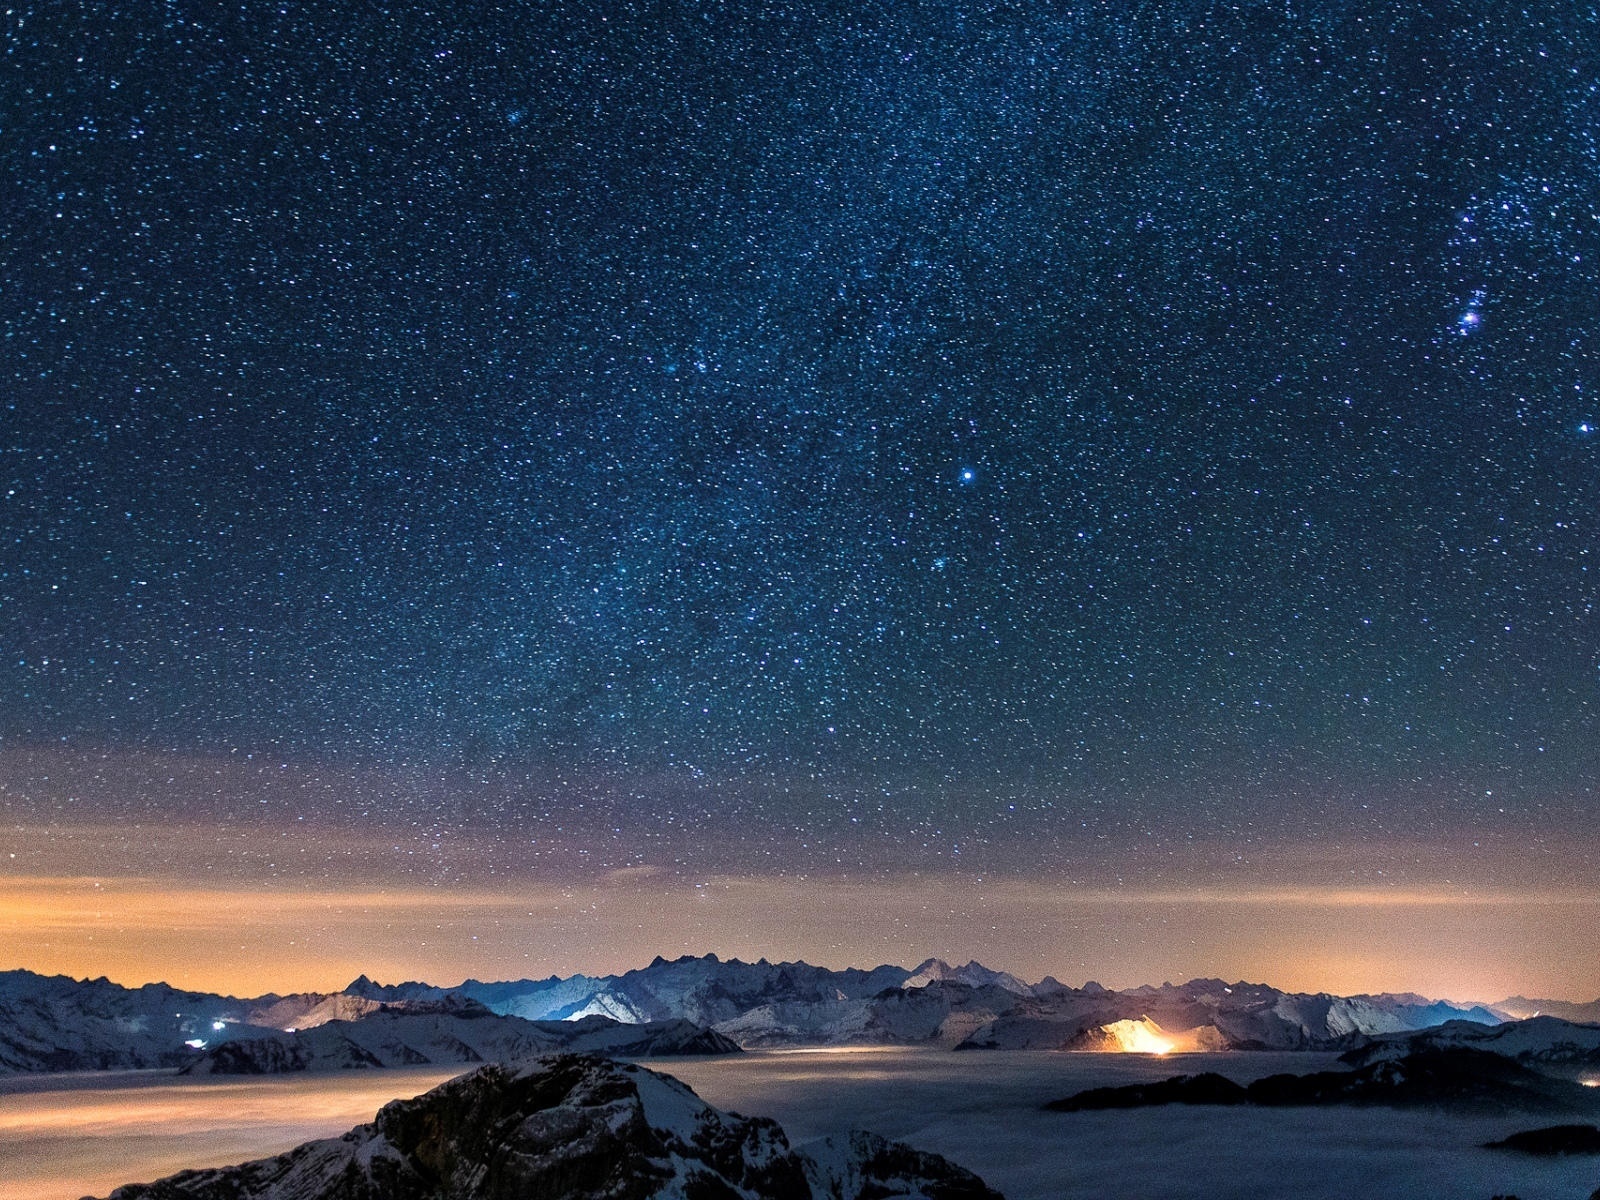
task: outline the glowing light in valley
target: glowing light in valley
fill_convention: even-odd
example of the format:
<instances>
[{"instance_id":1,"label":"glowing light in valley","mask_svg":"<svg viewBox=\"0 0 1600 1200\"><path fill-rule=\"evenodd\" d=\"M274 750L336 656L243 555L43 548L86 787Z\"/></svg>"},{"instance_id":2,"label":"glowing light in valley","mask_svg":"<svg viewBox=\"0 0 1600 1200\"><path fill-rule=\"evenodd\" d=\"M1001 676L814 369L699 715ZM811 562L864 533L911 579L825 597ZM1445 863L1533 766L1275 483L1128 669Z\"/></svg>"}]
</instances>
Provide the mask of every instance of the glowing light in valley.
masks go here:
<instances>
[{"instance_id":1,"label":"glowing light in valley","mask_svg":"<svg viewBox=\"0 0 1600 1200\"><path fill-rule=\"evenodd\" d=\"M1105 1051L1112 1052L1166 1055L1175 1048L1175 1043L1166 1036L1160 1026L1146 1017L1138 1020L1126 1019L1103 1026L1101 1031L1106 1037Z\"/></svg>"}]
</instances>

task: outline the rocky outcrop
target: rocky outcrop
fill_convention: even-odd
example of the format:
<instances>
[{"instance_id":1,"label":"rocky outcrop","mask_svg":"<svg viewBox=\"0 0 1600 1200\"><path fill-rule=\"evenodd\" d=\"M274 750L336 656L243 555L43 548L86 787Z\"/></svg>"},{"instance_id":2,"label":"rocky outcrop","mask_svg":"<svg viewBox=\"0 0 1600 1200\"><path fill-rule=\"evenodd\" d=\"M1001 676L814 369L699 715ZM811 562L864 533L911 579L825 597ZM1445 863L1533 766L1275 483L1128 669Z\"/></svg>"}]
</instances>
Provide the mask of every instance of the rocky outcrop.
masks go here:
<instances>
[{"instance_id":1,"label":"rocky outcrop","mask_svg":"<svg viewBox=\"0 0 1600 1200\"><path fill-rule=\"evenodd\" d=\"M1594 1108L1594 1100L1581 1086L1543 1074L1505 1057L1473 1049L1423 1049L1399 1059L1383 1059L1356 1070L1273 1075L1242 1086L1218 1075L1179 1076L1155 1083L1091 1089L1045 1106L1054 1111L1113 1109L1172 1104L1248 1104L1272 1107L1339 1105L1430 1107L1491 1111L1559 1112Z\"/></svg>"},{"instance_id":2,"label":"rocky outcrop","mask_svg":"<svg viewBox=\"0 0 1600 1200\"><path fill-rule=\"evenodd\" d=\"M1160 1106L1172 1104L1203 1105L1241 1105L1249 1102L1246 1088L1218 1074L1209 1072L1196 1075L1181 1075L1145 1084L1090 1089L1044 1105L1048 1111L1069 1112Z\"/></svg>"},{"instance_id":3,"label":"rocky outcrop","mask_svg":"<svg viewBox=\"0 0 1600 1200\"><path fill-rule=\"evenodd\" d=\"M810 1151L791 1148L781 1128L770 1120L737 1116L709 1107L682 1083L636 1066L571 1054L547 1057L517 1068L489 1065L412 1100L391 1102L371 1122L337 1139L307 1143L283 1155L227 1168L186 1172L154 1183L125 1185L112 1193L112 1200L478 1200L530 1196L548 1200L876 1200L888 1197L929 1200L1001 1200L975 1176L941 1158L863 1133L830 1140Z\"/></svg>"},{"instance_id":4,"label":"rocky outcrop","mask_svg":"<svg viewBox=\"0 0 1600 1200\"><path fill-rule=\"evenodd\" d=\"M1538 1156L1555 1157L1578 1154L1589 1155L1600 1155L1600 1129L1593 1125L1569 1124L1548 1127L1515 1133L1502 1140L1485 1143L1485 1148L1505 1150Z\"/></svg>"}]
</instances>

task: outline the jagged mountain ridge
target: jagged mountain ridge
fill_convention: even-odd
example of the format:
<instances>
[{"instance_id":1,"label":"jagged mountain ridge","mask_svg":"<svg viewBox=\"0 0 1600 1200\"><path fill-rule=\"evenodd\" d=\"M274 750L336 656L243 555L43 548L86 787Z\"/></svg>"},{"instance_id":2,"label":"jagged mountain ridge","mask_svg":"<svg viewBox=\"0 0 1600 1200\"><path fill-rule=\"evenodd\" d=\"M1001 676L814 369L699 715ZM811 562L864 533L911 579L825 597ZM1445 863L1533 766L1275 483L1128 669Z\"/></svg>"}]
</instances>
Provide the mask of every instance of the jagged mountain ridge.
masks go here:
<instances>
[{"instance_id":1,"label":"jagged mountain ridge","mask_svg":"<svg viewBox=\"0 0 1600 1200\"><path fill-rule=\"evenodd\" d=\"M559 1054L513 1068L493 1064L441 1085L418 1098L388 1103L373 1121L338 1138L307 1143L286 1154L233 1167L187 1172L150 1184L130 1184L113 1191L111 1200L469 1200L490 1196L538 1196L553 1200L684 1198L751 1200L1002 1200L976 1176L939 1157L859 1132L795 1150L775 1121L732 1115L705 1104L690 1088L669 1076L589 1056Z\"/></svg>"},{"instance_id":2,"label":"jagged mountain ridge","mask_svg":"<svg viewBox=\"0 0 1600 1200\"><path fill-rule=\"evenodd\" d=\"M1573 1022L1552 1016L1539 1016L1491 1027L1468 1021L1452 1021L1429 1029L1374 1038L1342 1055L1343 1060L1359 1067L1375 1061L1396 1061L1422 1050L1465 1048L1491 1053L1548 1071L1554 1069L1570 1074L1600 1067L1600 1025Z\"/></svg>"},{"instance_id":3,"label":"jagged mountain ridge","mask_svg":"<svg viewBox=\"0 0 1600 1200\"><path fill-rule=\"evenodd\" d=\"M23 970L0 972L0 1073L158 1068L179 1066L196 1054L195 1041L208 1043L236 1031L246 1036L270 1033L270 1029L249 1024L248 1015L281 999L273 995L254 1002L212 994L186 991L158 983L130 989L101 978L81 981L61 976L47 977Z\"/></svg>"},{"instance_id":4,"label":"jagged mountain ridge","mask_svg":"<svg viewBox=\"0 0 1600 1200\"><path fill-rule=\"evenodd\" d=\"M1469 1019L1491 1026L1507 1016L1491 1006L1458 1006L1413 995L1341 996L1288 993L1263 985L1207 979L1114 991L1091 982L1074 989L1048 977L1035 986L973 962L957 968L933 958L913 969L892 966L836 971L803 963L741 962L709 956L656 961L623 975L466 983L450 988L418 982L384 986L362 976L341 992L234 998L152 985L131 989L103 980L81 981L17 971L0 973L0 1072L176 1067L225 1041L273 1039L277 1034L458 997L476 1001L496 1014L538 1021L567 1021L594 1016L625 1022L686 1021L710 1028L748 1048L832 1044L931 1044L964 1048L1060 1049L1096 1043L1094 1031L1119 1022L1146 1022L1184 1036L1183 1045L1245 1049L1344 1049L1366 1038Z\"/></svg>"},{"instance_id":5,"label":"jagged mountain ridge","mask_svg":"<svg viewBox=\"0 0 1600 1200\"><path fill-rule=\"evenodd\" d=\"M377 1000L400 1000L439 996L450 990L478 1000L495 1011L537 1020L564 1020L596 1014L636 1022L681 1017L707 1026L737 1017L762 1004L867 999L889 989L899 988L921 973L931 972L933 977L953 972L946 964L932 958L913 971L887 964L867 970L852 968L838 971L801 962L770 963L765 959L750 963L710 955L667 960L658 956L650 965L615 976L583 976L489 983L469 979L451 990L415 982L382 987L362 975L345 992ZM974 962L956 971L993 974Z\"/></svg>"},{"instance_id":6,"label":"jagged mountain ridge","mask_svg":"<svg viewBox=\"0 0 1600 1200\"><path fill-rule=\"evenodd\" d=\"M519 1017L497 1015L476 1001L453 996L445 1000L385 1006L354 1021L333 1021L302 1031L228 1040L208 1050L179 1072L186 1075L246 1075L389 1068L425 1065L477 1065L489 1062L512 1063L560 1050L620 1057L648 1057L740 1053L740 1046L725 1037L681 1019L628 1025L598 1016L571 1022L531 1022Z\"/></svg>"},{"instance_id":7,"label":"jagged mountain ridge","mask_svg":"<svg viewBox=\"0 0 1600 1200\"><path fill-rule=\"evenodd\" d=\"M933 1043L962 1048L1061 1049L1100 1025L1148 1018L1173 1031L1205 1030L1203 1044L1235 1048L1328 1049L1348 1047L1358 1037L1423 1028L1458 1018L1494 1024L1505 1018L1489 1007L1455 1005L1409 994L1346 997L1286 993L1268 986L1210 980L1112 991L1092 982L1072 989L1049 977L1035 986L972 961L959 969L933 958L911 970L883 966L870 971L835 972L807 964L727 961L712 956L655 961L648 967L622 975L489 984L469 980L456 989L498 1011L543 1018L600 1013L628 1021L677 1016L704 1024L750 1048L820 1044ZM375 999L402 999L443 992L415 982L385 988L362 977L348 990Z\"/></svg>"}]
</instances>

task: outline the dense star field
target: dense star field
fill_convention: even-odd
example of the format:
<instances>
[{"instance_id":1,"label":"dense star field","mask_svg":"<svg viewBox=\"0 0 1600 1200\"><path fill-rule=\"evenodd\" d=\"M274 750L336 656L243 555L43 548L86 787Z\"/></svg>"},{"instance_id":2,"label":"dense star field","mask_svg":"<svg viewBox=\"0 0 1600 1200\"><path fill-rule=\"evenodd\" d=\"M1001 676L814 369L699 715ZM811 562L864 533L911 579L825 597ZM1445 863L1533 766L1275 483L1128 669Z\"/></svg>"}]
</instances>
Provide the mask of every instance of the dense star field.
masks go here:
<instances>
[{"instance_id":1,"label":"dense star field","mask_svg":"<svg viewBox=\"0 0 1600 1200\"><path fill-rule=\"evenodd\" d=\"M674 872L997 871L1027 880L1228 880L1275 856L1348 881L1593 887L1600 755L1596 526L1600 502L1600 14L1590 5L1244 3L441 6L19 4L6 11L0 69L0 790L20 871L208 871L335 880L361 863L441 883L631 866ZM229 849L236 834L322 829L314 854ZM198 830L182 850L149 841L162 826Z\"/></svg>"}]
</instances>

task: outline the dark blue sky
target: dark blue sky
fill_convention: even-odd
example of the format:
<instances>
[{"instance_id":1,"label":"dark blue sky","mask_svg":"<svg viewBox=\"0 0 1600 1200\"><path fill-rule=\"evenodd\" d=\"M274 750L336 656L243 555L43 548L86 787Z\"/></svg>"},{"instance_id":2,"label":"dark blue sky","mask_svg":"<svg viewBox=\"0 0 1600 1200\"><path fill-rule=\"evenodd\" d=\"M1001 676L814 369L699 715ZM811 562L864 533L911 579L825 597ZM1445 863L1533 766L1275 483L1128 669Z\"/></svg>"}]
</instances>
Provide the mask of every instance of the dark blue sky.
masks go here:
<instances>
[{"instance_id":1,"label":"dark blue sky","mask_svg":"<svg viewBox=\"0 0 1600 1200\"><path fill-rule=\"evenodd\" d=\"M1600 507L1600 22L1592 5L1295 3L1212 4L350 6L17 4L4 19L0 97L0 756L9 811L53 820L304 819L536 833L608 863L843 860L884 867L967 854L1009 865L1139 843L1494 839L1515 857L1557 829L1590 862L1600 746L1596 523ZM226 758L228 783L162 783Z\"/></svg>"}]
</instances>

